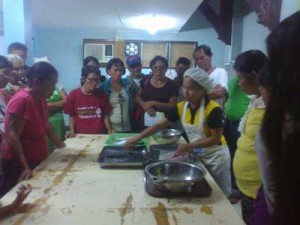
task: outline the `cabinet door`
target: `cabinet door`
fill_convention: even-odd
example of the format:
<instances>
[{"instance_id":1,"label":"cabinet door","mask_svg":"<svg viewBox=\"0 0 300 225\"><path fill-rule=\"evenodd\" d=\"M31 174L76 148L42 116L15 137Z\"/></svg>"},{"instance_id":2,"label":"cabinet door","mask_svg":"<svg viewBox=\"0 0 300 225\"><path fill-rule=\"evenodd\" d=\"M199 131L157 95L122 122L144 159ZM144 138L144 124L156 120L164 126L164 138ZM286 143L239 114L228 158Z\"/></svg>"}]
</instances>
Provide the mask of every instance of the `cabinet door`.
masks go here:
<instances>
[{"instance_id":1,"label":"cabinet door","mask_svg":"<svg viewBox=\"0 0 300 225\"><path fill-rule=\"evenodd\" d=\"M174 68L175 66L176 68L176 62L179 57L185 57L191 60L191 62L193 62L193 52L196 46L196 43L171 43L170 58L170 67ZM191 63L192 66L193 63Z\"/></svg>"},{"instance_id":2,"label":"cabinet door","mask_svg":"<svg viewBox=\"0 0 300 225\"><path fill-rule=\"evenodd\" d=\"M163 42L143 42L142 51L142 55L143 67L150 67L150 62L153 57L157 55L160 55L168 59L167 55L168 51L168 47L167 43Z\"/></svg>"}]
</instances>

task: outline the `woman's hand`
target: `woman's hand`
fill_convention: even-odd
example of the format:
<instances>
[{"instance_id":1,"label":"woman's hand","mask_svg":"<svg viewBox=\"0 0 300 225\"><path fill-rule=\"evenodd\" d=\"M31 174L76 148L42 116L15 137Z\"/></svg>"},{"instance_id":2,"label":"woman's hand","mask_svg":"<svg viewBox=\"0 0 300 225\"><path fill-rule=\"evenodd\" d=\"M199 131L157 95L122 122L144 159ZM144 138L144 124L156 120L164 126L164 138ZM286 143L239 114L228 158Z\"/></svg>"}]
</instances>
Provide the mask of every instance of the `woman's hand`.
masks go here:
<instances>
[{"instance_id":1,"label":"woman's hand","mask_svg":"<svg viewBox=\"0 0 300 225\"><path fill-rule=\"evenodd\" d=\"M135 137L133 137L128 139L127 139L124 145L124 149L126 150L132 148L133 147L135 143L139 141L140 140Z\"/></svg>"},{"instance_id":2,"label":"woman's hand","mask_svg":"<svg viewBox=\"0 0 300 225\"><path fill-rule=\"evenodd\" d=\"M151 116L149 117L154 117L156 114L156 110L153 108L149 108L145 111Z\"/></svg>"},{"instance_id":3,"label":"woman's hand","mask_svg":"<svg viewBox=\"0 0 300 225\"><path fill-rule=\"evenodd\" d=\"M66 145L65 143L61 141L62 142L58 143L59 144L55 147L59 148L63 148L67 146Z\"/></svg>"},{"instance_id":4,"label":"woman's hand","mask_svg":"<svg viewBox=\"0 0 300 225\"><path fill-rule=\"evenodd\" d=\"M190 151L190 148L188 144L180 144L177 148L175 153L173 157L176 157L184 155Z\"/></svg>"},{"instance_id":5,"label":"woman's hand","mask_svg":"<svg viewBox=\"0 0 300 225\"><path fill-rule=\"evenodd\" d=\"M149 108L153 108L154 107L156 102L154 101L145 101L147 102L143 102L143 107L145 111L149 109Z\"/></svg>"},{"instance_id":6,"label":"woman's hand","mask_svg":"<svg viewBox=\"0 0 300 225\"><path fill-rule=\"evenodd\" d=\"M22 172L19 178L19 181L26 180L28 180L32 178L33 176L33 171L28 167L26 167Z\"/></svg>"},{"instance_id":7,"label":"woman's hand","mask_svg":"<svg viewBox=\"0 0 300 225\"><path fill-rule=\"evenodd\" d=\"M66 140L68 138L73 138L77 135L73 132L69 131L67 131L65 135Z\"/></svg>"},{"instance_id":8,"label":"woman's hand","mask_svg":"<svg viewBox=\"0 0 300 225\"><path fill-rule=\"evenodd\" d=\"M13 202L12 205L14 209L15 210L19 209L19 208L27 197L32 190L32 186L29 184L26 185L22 184L19 188L17 192L17 196Z\"/></svg>"}]
</instances>

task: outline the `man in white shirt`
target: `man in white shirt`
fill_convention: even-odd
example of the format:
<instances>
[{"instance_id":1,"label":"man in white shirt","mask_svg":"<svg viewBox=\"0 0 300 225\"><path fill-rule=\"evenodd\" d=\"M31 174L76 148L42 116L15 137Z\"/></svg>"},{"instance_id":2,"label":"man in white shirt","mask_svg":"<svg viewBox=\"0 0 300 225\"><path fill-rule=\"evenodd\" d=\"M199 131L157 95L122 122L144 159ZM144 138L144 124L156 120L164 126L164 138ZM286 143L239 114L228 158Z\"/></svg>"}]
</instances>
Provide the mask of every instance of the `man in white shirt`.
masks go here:
<instances>
[{"instance_id":1,"label":"man in white shirt","mask_svg":"<svg viewBox=\"0 0 300 225\"><path fill-rule=\"evenodd\" d=\"M212 66L212 61L211 63L212 55L213 55L209 46L205 45L200 45L194 50L193 55L193 56L196 66L206 71L209 75L211 81L212 81L214 88L212 92L209 96L210 98L216 100L221 106L222 104L222 98L227 94L228 84L228 76L226 70L222 68L217 68Z\"/></svg>"}]
</instances>

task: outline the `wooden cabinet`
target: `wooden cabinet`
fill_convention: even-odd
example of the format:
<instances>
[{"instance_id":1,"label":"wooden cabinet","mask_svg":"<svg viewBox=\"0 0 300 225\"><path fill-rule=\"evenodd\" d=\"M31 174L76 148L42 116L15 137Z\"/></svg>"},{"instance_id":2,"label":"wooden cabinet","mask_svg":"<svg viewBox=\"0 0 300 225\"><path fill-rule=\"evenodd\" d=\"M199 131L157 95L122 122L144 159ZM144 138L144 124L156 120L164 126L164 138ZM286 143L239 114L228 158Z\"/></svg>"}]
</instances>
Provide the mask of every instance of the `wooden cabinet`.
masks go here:
<instances>
[{"instance_id":1,"label":"wooden cabinet","mask_svg":"<svg viewBox=\"0 0 300 225\"><path fill-rule=\"evenodd\" d=\"M140 48L138 52L139 55L142 59L143 67L148 68L150 67L150 62L153 57L157 55L160 55L166 58L169 62L169 68L173 68L176 66L176 62L179 57L185 57L193 61L192 54L197 45L197 42L161 41L146 41L136 40L133 42L139 43ZM119 41L115 41L95 39L84 39L83 42L84 57L91 55L99 59L101 66L105 66L109 59L116 57L120 58L125 64L126 60L126 43L129 43L130 41L123 40ZM112 48L112 55L107 55L107 53L104 49L108 47Z\"/></svg>"}]
</instances>

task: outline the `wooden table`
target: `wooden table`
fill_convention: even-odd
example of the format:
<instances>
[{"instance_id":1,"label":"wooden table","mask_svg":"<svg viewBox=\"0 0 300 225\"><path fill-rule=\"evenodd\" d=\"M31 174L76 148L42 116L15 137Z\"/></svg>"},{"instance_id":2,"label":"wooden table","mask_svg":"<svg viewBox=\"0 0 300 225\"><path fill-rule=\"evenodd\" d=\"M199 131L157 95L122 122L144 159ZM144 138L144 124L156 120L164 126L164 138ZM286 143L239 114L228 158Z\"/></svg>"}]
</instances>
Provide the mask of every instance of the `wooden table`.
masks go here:
<instances>
[{"instance_id":1,"label":"wooden table","mask_svg":"<svg viewBox=\"0 0 300 225\"><path fill-rule=\"evenodd\" d=\"M190 198L164 199L151 197L144 191L143 170L139 169L101 169L96 161L107 135L80 135L75 138L65 140L67 147L54 152L38 167L33 179L24 183L30 183L34 189L25 201L35 205L25 213L21 213L1 220L0 224L21 225L62 225L66 224L79 225L140 225L144 224L151 225L215 225L219 224L228 225L243 225L243 222L209 174L205 177L213 190L211 196L204 198ZM3 197L1 201L3 205L9 204L15 197L16 187Z\"/></svg>"}]
</instances>

